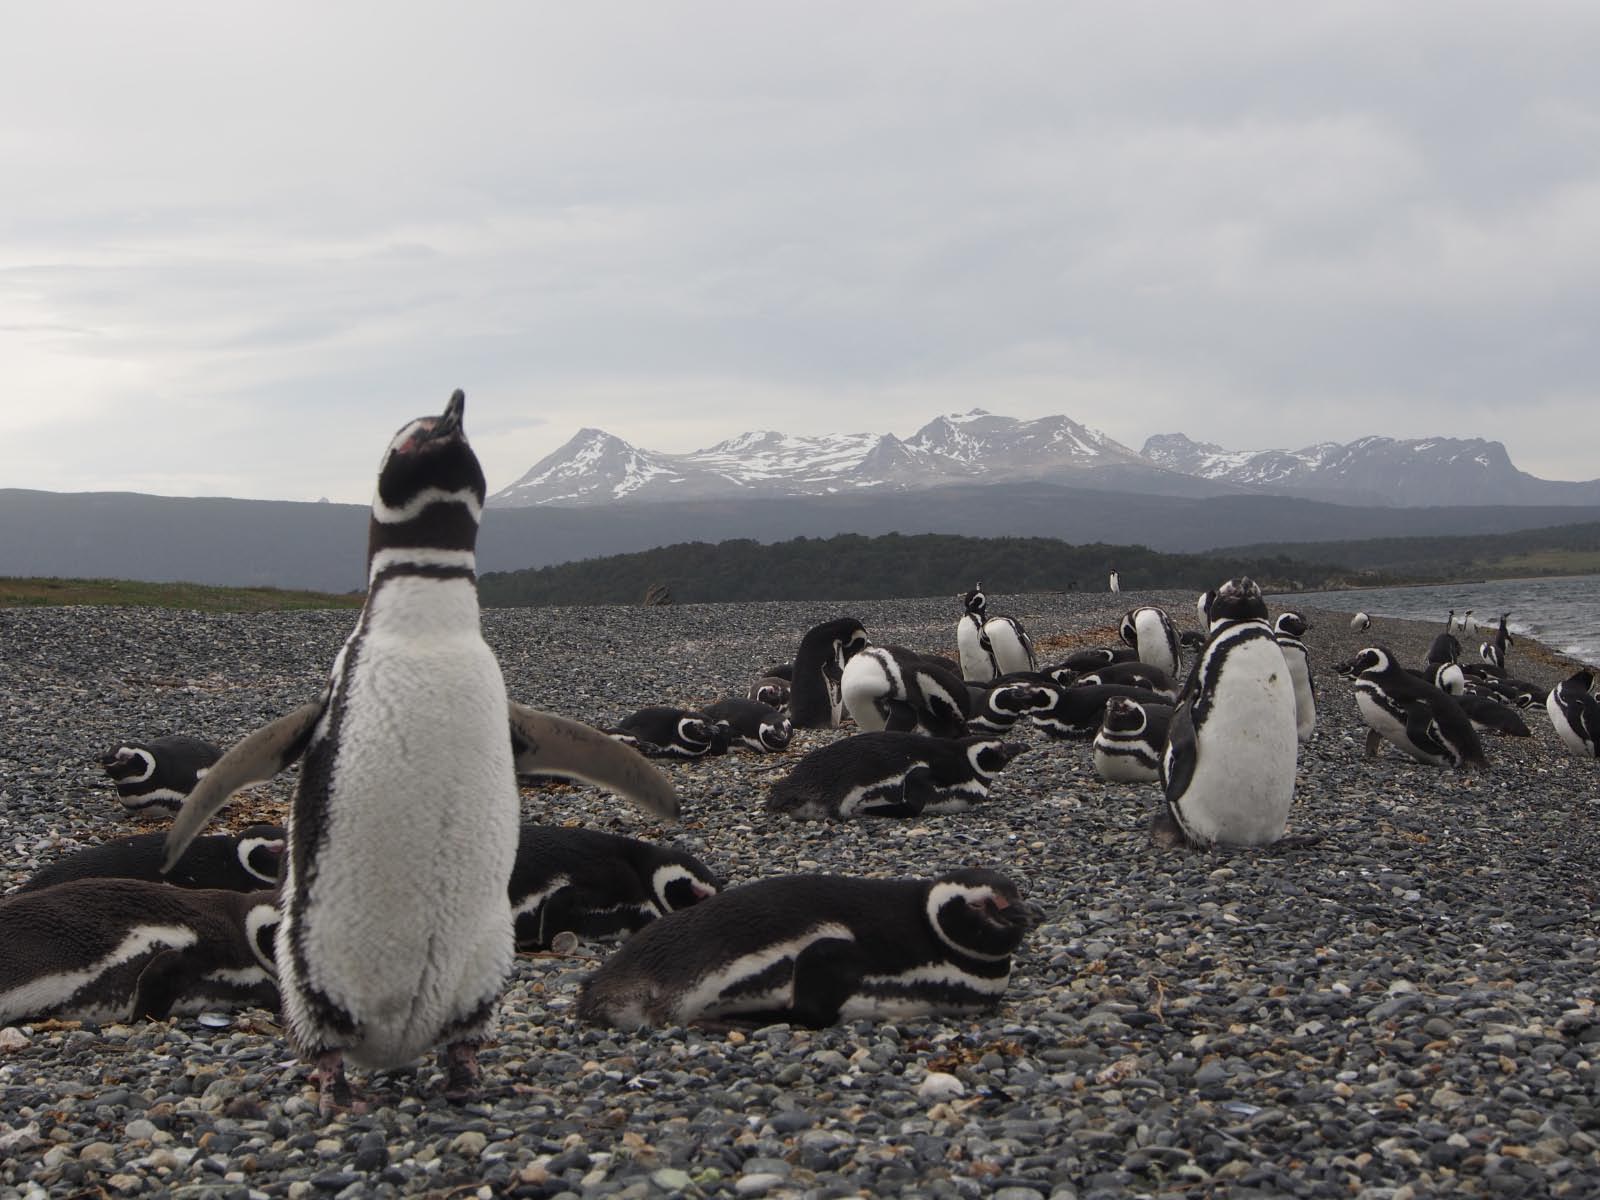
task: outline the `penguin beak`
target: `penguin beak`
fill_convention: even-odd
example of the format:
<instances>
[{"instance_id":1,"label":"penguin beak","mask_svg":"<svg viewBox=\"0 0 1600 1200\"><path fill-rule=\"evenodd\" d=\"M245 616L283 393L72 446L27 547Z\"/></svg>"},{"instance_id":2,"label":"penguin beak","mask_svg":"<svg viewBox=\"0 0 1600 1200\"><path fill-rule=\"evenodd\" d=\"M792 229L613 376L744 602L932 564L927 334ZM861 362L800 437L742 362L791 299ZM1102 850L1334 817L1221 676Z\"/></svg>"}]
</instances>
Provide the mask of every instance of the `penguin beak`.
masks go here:
<instances>
[{"instance_id":1,"label":"penguin beak","mask_svg":"<svg viewBox=\"0 0 1600 1200\"><path fill-rule=\"evenodd\" d=\"M435 424L432 431L433 437L447 437L459 435L462 431L465 398L462 390L458 388L452 394L443 414Z\"/></svg>"}]
</instances>

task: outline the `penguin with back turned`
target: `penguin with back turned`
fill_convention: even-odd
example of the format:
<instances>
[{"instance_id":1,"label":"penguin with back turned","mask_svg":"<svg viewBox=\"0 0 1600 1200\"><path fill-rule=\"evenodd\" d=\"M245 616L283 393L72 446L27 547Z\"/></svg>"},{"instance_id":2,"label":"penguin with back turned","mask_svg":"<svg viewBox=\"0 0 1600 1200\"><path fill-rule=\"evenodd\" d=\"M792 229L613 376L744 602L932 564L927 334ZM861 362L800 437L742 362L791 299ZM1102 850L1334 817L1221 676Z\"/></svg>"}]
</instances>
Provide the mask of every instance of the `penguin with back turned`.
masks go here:
<instances>
[{"instance_id":1,"label":"penguin with back turned","mask_svg":"<svg viewBox=\"0 0 1600 1200\"><path fill-rule=\"evenodd\" d=\"M1298 739L1303 744L1308 743L1314 735L1316 722L1316 697L1315 680L1307 647L1302 639L1311 626L1300 613L1284 612L1277 617L1273 625L1274 635L1292 680L1295 695Z\"/></svg>"},{"instance_id":2,"label":"penguin with back turned","mask_svg":"<svg viewBox=\"0 0 1600 1200\"><path fill-rule=\"evenodd\" d=\"M796 729L837 728L845 711L839 684L843 671L850 659L867 645L867 634L860 621L852 617L840 617L813 627L802 638L793 663L788 704L789 715Z\"/></svg>"},{"instance_id":3,"label":"penguin with back turned","mask_svg":"<svg viewBox=\"0 0 1600 1200\"><path fill-rule=\"evenodd\" d=\"M663 777L640 756L590 727L508 702L498 662L481 635L474 549L486 490L483 473L462 429L464 396L457 390L442 415L411 420L391 440L381 463L370 519L367 600L319 698L244 739L224 755L191 794L168 835L169 865L234 790L302 760L292 806L275 955L289 1039L314 1068L324 1110L351 1104L345 1058L369 1070L401 1066L443 1042L448 1095L469 1095L479 1079L476 1048L488 1036L514 951L508 887L521 825L517 771L581 779L626 794L659 815L676 816L676 799Z\"/></svg>"}]
</instances>

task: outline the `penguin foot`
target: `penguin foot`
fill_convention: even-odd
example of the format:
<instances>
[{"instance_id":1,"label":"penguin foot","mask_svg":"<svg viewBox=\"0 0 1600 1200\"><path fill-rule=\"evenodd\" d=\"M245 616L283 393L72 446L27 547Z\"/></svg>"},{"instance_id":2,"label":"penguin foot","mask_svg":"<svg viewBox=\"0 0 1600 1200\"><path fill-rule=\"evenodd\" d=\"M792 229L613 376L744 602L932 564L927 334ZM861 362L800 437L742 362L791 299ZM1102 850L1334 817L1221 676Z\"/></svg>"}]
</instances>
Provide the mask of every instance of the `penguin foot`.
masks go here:
<instances>
[{"instance_id":1,"label":"penguin foot","mask_svg":"<svg viewBox=\"0 0 1600 1200\"><path fill-rule=\"evenodd\" d=\"M1180 827L1168 808L1163 806L1154 817L1149 831L1149 842L1151 846L1163 850L1191 848Z\"/></svg>"},{"instance_id":2,"label":"penguin foot","mask_svg":"<svg viewBox=\"0 0 1600 1200\"><path fill-rule=\"evenodd\" d=\"M323 1116L331 1116L341 1111L360 1113L367 1111L365 1103L356 1099L346 1077L341 1050L329 1050L316 1055L311 1077L319 1086L319 1110Z\"/></svg>"},{"instance_id":3,"label":"penguin foot","mask_svg":"<svg viewBox=\"0 0 1600 1200\"><path fill-rule=\"evenodd\" d=\"M447 1099L458 1102L474 1098L478 1093L482 1076L481 1068L477 1060L478 1042L455 1042L446 1046L446 1078L444 1094Z\"/></svg>"}]
</instances>

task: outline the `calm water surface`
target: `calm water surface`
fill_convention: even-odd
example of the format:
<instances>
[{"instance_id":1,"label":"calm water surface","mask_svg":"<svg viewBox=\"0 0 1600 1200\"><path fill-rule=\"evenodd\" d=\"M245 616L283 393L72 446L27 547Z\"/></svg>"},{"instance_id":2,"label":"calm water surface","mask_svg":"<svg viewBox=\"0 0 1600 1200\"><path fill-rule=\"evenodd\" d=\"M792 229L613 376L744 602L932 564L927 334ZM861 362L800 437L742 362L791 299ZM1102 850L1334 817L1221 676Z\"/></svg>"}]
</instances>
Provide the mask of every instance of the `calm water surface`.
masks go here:
<instances>
[{"instance_id":1,"label":"calm water surface","mask_svg":"<svg viewBox=\"0 0 1600 1200\"><path fill-rule=\"evenodd\" d=\"M1477 637L1462 637L1463 657L1476 660L1478 643L1489 639L1501 613L1509 613L1508 628L1513 635L1526 635L1590 665L1600 664L1600 575L1587 575L1394 588L1355 589L1304 594L1300 602L1334 610L1363 611L1376 616L1438 621L1442 625L1448 611L1454 608L1459 615L1470 608L1482 631Z\"/></svg>"}]
</instances>

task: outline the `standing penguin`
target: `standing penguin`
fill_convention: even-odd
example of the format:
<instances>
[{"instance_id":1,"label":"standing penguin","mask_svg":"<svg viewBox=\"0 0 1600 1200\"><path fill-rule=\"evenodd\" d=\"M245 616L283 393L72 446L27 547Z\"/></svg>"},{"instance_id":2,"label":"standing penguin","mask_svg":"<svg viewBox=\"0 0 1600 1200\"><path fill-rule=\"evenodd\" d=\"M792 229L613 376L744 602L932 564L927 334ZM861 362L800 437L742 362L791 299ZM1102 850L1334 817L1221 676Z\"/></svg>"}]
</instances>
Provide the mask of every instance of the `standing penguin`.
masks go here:
<instances>
[{"instance_id":1,"label":"standing penguin","mask_svg":"<svg viewBox=\"0 0 1600 1200\"><path fill-rule=\"evenodd\" d=\"M1180 664L1180 644L1176 629L1167 613L1159 607L1142 606L1129 611L1124 617L1120 627L1120 636L1125 643L1135 649L1139 661L1159 668L1171 676L1177 677Z\"/></svg>"},{"instance_id":2,"label":"standing penguin","mask_svg":"<svg viewBox=\"0 0 1600 1200\"><path fill-rule=\"evenodd\" d=\"M1386 739L1417 760L1432 765L1456 767L1467 770L1488 766L1483 748L1470 719L1449 694L1400 666L1388 648L1371 645L1337 667L1340 674L1355 679L1356 708L1370 729L1366 744L1367 757L1375 756L1379 745Z\"/></svg>"},{"instance_id":3,"label":"standing penguin","mask_svg":"<svg viewBox=\"0 0 1600 1200\"><path fill-rule=\"evenodd\" d=\"M1265 845L1283 837L1294 789L1298 743L1294 686L1270 625L1260 587L1247 577L1224 583L1212 604L1210 634L1171 719L1160 770L1167 802L1151 833L1160 845Z\"/></svg>"},{"instance_id":4,"label":"standing penguin","mask_svg":"<svg viewBox=\"0 0 1600 1200\"><path fill-rule=\"evenodd\" d=\"M1592 671L1585 669L1574 674L1552 689L1546 699L1546 708L1554 729L1562 742L1570 752L1581 757L1594 758L1600 755L1600 700L1591 692L1594 676Z\"/></svg>"},{"instance_id":5,"label":"standing penguin","mask_svg":"<svg viewBox=\"0 0 1600 1200\"><path fill-rule=\"evenodd\" d=\"M1043 914L1003 875L985 869L964 869L929 880L885 880L816 875L782 876L752 881L656 921L632 937L582 984L577 1012L584 1021L624 1028L729 1018L766 1023L785 1021L813 1027L859 1018L899 1020L942 1014L967 1014L996 1004L1009 980L1012 954Z\"/></svg>"},{"instance_id":6,"label":"standing penguin","mask_svg":"<svg viewBox=\"0 0 1600 1200\"><path fill-rule=\"evenodd\" d=\"M186 735L170 735L145 741L127 741L100 757L100 764L112 781L123 805L131 813L165 810L167 814L178 810L189 793L221 755L221 750L210 742Z\"/></svg>"},{"instance_id":7,"label":"standing penguin","mask_svg":"<svg viewBox=\"0 0 1600 1200\"><path fill-rule=\"evenodd\" d=\"M842 719L844 708L840 688L840 679L849 659L867 645L867 634L860 621L850 617L841 617L814 627L802 637L793 665L789 701L789 714L795 728L836 728Z\"/></svg>"},{"instance_id":8,"label":"standing penguin","mask_svg":"<svg viewBox=\"0 0 1600 1200\"><path fill-rule=\"evenodd\" d=\"M676 815L676 799L662 777L638 755L590 727L508 703L498 662L481 635L474 549L485 495L484 475L462 429L464 395L457 390L441 416L411 420L390 442L380 468L369 528L368 597L320 698L253 734L231 749L197 786L168 834L168 867L235 789L303 759L291 815L275 956L290 1040L315 1069L325 1110L352 1103L343 1061L374 1070L400 1066L444 1042L448 1095L468 1095L480 1078L475 1051L489 1033L514 952L508 885L521 826L517 771L577 777L627 794L658 814Z\"/></svg>"},{"instance_id":9,"label":"standing penguin","mask_svg":"<svg viewBox=\"0 0 1600 1200\"><path fill-rule=\"evenodd\" d=\"M1109 591L1114 595L1120 594L1120 583L1118 571L1114 567L1110 570L1108 583Z\"/></svg>"},{"instance_id":10,"label":"standing penguin","mask_svg":"<svg viewBox=\"0 0 1600 1200\"><path fill-rule=\"evenodd\" d=\"M992 645L984 635L987 601L980 584L962 596L964 611L957 625L956 637L962 676L965 682L983 684L992 680L1000 673L995 663Z\"/></svg>"},{"instance_id":11,"label":"standing penguin","mask_svg":"<svg viewBox=\"0 0 1600 1200\"><path fill-rule=\"evenodd\" d=\"M1357 631L1364 631L1371 626L1372 620L1370 616L1364 612L1356 612L1350 620L1350 629Z\"/></svg>"},{"instance_id":12,"label":"standing penguin","mask_svg":"<svg viewBox=\"0 0 1600 1200\"><path fill-rule=\"evenodd\" d=\"M1480 656L1484 662L1502 672L1506 669L1507 650L1512 641L1507 629L1508 613L1502 613L1499 619L1494 640L1480 644Z\"/></svg>"},{"instance_id":13,"label":"standing penguin","mask_svg":"<svg viewBox=\"0 0 1600 1200\"><path fill-rule=\"evenodd\" d=\"M1302 639L1310 625L1300 613L1286 612L1279 615L1274 624L1275 638L1282 653L1293 683L1296 706L1298 739L1303 744L1308 743L1314 735L1316 720L1315 682L1307 648Z\"/></svg>"}]
</instances>

